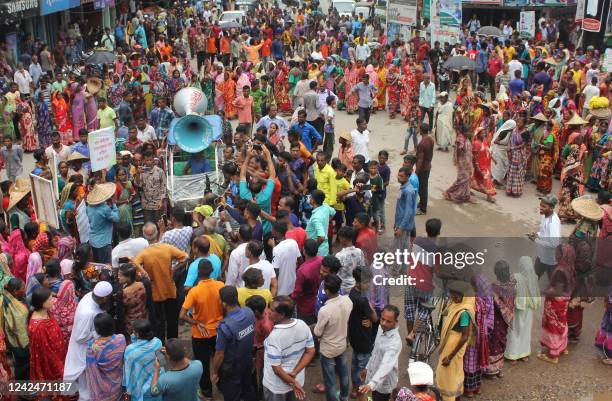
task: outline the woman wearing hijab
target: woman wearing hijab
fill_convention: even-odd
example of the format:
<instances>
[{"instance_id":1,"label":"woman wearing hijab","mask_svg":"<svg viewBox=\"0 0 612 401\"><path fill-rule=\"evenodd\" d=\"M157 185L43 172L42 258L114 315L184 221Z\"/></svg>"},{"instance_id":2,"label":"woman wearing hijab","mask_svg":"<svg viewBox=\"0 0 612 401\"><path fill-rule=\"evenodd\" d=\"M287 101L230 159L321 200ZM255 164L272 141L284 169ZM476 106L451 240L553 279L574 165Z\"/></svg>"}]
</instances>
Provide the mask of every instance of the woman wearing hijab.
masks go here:
<instances>
[{"instance_id":1,"label":"woman wearing hijab","mask_svg":"<svg viewBox=\"0 0 612 401\"><path fill-rule=\"evenodd\" d=\"M567 312L571 295L575 287L576 278L575 269L575 264L576 254L574 248L570 245L566 243L558 246L556 252L557 267L553 271L548 289L542 292L545 297L542 321L542 327L540 339L540 343L542 348L538 354L538 358L550 363L556 364L560 355L567 354L568 334Z\"/></svg>"},{"instance_id":2,"label":"woman wearing hijab","mask_svg":"<svg viewBox=\"0 0 612 401\"><path fill-rule=\"evenodd\" d=\"M123 384L132 401L156 400L150 394L150 386L154 372L155 352L161 349L162 345L161 341L154 336L152 325L148 320L137 320L133 322L133 328L132 343L126 347L124 357L125 359L123 369Z\"/></svg>"},{"instance_id":3,"label":"woman wearing hijab","mask_svg":"<svg viewBox=\"0 0 612 401\"><path fill-rule=\"evenodd\" d=\"M30 380L63 380L64 363L67 347L59 325L50 311L54 305L55 299L49 289L44 287L39 287L33 292L31 300L31 305L34 311L31 316L28 327L30 355Z\"/></svg>"},{"instance_id":4,"label":"woman wearing hijab","mask_svg":"<svg viewBox=\"0 0 612 401\"><path fill-rule=\"evenodd\" d=\"M494 322L494 308L493 293L491 288L491 284L484 274L480 273L473 277L473 286L476 290L475 307L475 343L467 346L463 366L465 375L464 384L464 394L469 397L478 394L481 386L483 373L487 368L489 364L489 333L493 330Z\"/></svg>"},{"instance_id":5,"label":"woman wearing hijab","mask_svg":"<svg viewBox=\"0 0 612 401\"><path fill-rule=\"evenodd\" d=\"M95 331L99 337L89 341L86 356L86 364L85 373L93 401L120 401L123 397L123 393L121 390L123 375L124 352L126 347L126 341L123 334L113 334L114 330L114 321L110 314L104 312L95 316L93 323Z\"/></svg>"},{"instance_id":6,"label":"woman wearing hijab","mask_svg":"<svg viewBox=\"0 0 612 401\"><path fill-rule=\"evenodd\" d=\"M453 401L464 393L464 356L467 346L473 342L475 330L475 299L472 295L472 286L466 282L456 281L451 281L448 286L449 291L452 302L447 309L447 314L442 327L440 341L440 353L438 365L436 369L436 386L439 390L444 401Z\"/></svg>"},{"instance_id":7,"label":"woman wearing hijab","mask_svg":"<svg viewBox=\"0 0 612 401\"><path fill-rule=\"evenodd\" d=\"M506 349L504 353L505 358L512 361L516 361L521 360L527 362L531 353L531 336L534 312L541 304L539 283L537 274L535 273L532 259L528 256L522 256L519 260L519 272L514 274L514 278L516 282L516 288L515 309L512 324L508 333Z\"/></svg>"}]
</instances>

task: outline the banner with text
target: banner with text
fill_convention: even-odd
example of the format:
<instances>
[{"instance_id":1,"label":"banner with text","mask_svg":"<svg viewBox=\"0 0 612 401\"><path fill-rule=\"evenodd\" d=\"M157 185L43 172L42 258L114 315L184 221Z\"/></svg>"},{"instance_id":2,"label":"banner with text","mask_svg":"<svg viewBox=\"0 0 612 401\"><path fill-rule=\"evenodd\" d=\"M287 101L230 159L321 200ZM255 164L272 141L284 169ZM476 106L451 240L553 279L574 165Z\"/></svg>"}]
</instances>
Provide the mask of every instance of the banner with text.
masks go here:
<instances>
[{"instance_id":1,"label":"banner with text","mask_svg":"<svg viewBox=\"0 0 612 401\"><path fill-rule=\"evenodd\" d=\"M393 23L398 24L415 26L417 23L417 4L416 0L393 0L388 2L387 9L387 23Z\"/></svg>"},{"instance_id":2,"label":"banner with text","mask_svg":"<svg viewBox=\"0 0 612 401\"><path fill-rule=\"evenodd\" d=\"M440 26L439 18L435 16L431 24L431 46L433 47L436 41L440 43L443 47L446 42L450 44L454 44L459 41L459 37L460 31L459 27L449 26Z\"/></svg>"},{"instance_id":3,"label":"banner with text","mask_svg":"<svg viewBox=\"0 0 612 401\"><path fill-rule=\"evenodd\" d=\"M535 15L535 11L522 11L520 14L519 30L519 34L523 37L529 38L533 38L535 36L536 24Z\"/></svg>"},{"instance_id":4,"label":"banner with text","mask_svg":"<svg viewBox=\"0 0 612 401\"><path fill-rule=\"evenodd\" d=\"M115 135L113 126L99 130L93 131L88 134L88 140L90 151L92 173L94 172L111 167L116 163Z\"/></svg>"},{"instance_id":5,"label":"banner with text","mask_svg":"<svg viewBox=\"0 0 612 401\"><path fill-rule=\"evenodd\" d=\"M604 16L604 10L605 0L586 0L586 3L584 13L584 18L582 21L582 30L590 32L600 32L602 27L602 20Z\"/></svg>"},{"instance_id":6,"label":"banner with text","mask_svg":"<svg viewBox=\"0 0 612 401\"><path fill-rule=\"evenodd\" d=\"M439 17L440 27L451 26L460 26L462 23L462 4L461 0L442 0L437 3L438 9L434 12L432 9L432 15L436 15ZM432 8L434 7L432 4Z\"/></svg>"}]
</instances>

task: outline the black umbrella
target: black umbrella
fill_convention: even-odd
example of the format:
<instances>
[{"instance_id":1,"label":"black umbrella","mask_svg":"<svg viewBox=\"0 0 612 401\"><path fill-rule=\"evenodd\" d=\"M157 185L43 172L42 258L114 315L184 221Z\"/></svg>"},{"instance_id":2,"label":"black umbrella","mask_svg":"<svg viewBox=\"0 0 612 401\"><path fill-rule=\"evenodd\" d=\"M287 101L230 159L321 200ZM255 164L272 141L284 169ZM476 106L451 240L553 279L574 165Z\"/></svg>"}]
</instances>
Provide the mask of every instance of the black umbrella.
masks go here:
<instances>
[{"instance_id":1,"label":"black umbrella","mask_svg":"<svg viewBox=\"0 0 612 401\"><path fill-rule=\"evenodd\" d=\"M111 52L107 51L96 51L86 59L86 64L92 65L96 65L113 63L115 59L115 54Z\"/></svg>"},{"instance_id":2,"label":"black umbrella","mask_svg":"<svg viewBox=\"0 0 612 401\"><path fill-rule=\"evenodd\" d=\"M475 62L469 58L465 56L459 55L461 56L455 56L448 59L444 64L444 68L457 71L465 70L463 69L474 70L475 68Z\"/></svg>"},{"instance_id":3,"label":"black umbrella","mask_svg":"<svg viewBox=\"0 0 612 401\"><path fill-rule=\"evenodd\" d=\"M499 37L503 36L503 34L501 30L497 27L493 26L485 26L478 29L477 34L481 36Z\"/></svg>"}]
</instances>

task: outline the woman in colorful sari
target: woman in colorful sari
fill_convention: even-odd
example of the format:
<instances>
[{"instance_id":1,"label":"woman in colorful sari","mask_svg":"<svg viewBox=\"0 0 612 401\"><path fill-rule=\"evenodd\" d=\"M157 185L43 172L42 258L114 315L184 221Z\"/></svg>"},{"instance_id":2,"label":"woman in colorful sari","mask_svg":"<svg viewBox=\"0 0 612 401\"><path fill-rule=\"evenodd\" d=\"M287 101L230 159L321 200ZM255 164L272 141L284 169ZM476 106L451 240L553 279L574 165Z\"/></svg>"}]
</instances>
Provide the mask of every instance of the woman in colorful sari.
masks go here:
<instances>
[{"instance_id":1,"label":"woman in colorful sari","mask_svg":"<svg viewBox=\"0 0 612 401\"><path fill-rule=\"evenodd\" d=\"M1 297L4 291L4 288L8 282L13 276L10 269L8 257L5 253L0 253L0 295Z\"/></svg>"},{"instance_id":2,"label":"woman in colorful sari","mask_svg":"<svg viewBox=\"0 0 612 401\"><path fill-rule=\"evenodd\" d=\"M59 216L62 229L67 233L71 234L74 237L76 233L78 233L76 222L76 209L79 186L72 182L68 182L64 187L60 195L59 208Z\"/></svg>"},{"instance_id":3,"label":"woman in colorful sari","mask_svg":"<svg viewBox=\"0 0 612 401\"><path fill-rule=\"evenodd\" d=\"M150 386L154 371L155 353L163 347L160 339L154 337L152 324L147 320L137 320L133 322L133 328L132 343L126 347L124 357L125 358L123 370L123 385L130 397L130 401L151 401L160 399L150 395Z\"/></svg>"},{"instance_id":4,"label":"woman in colorful sari","mask_svg":"<svg viewBox=\"0 0 612 401\"><path fill-rule=\"evenodd\" d=\"M207 106L206 114L214 114L214 109L213 94L215 86L215 82L212 77L210 70L210 63L206 63L198 77L201 87L201 89L208 99Z\"/></svg>"},{"instance_id":5,"label":"woman in colorful sari","mask_svg":"<svg viewBox=\"0 0 612 401\"><path fill-rule=\"evenodd\" d=\"M588 170L589 175L587 183L590 188L597 191L603 191L606 178L606 171L610 162L609 155L612 150L612 142L610 134L608 130L608 121L602 120L593 139L595 144L592 153L593 163L589 172Z\"/></svg>"},{"instance_id":6,"label":"woman in colorful sari","mask_svg":"<svg viewBox=\"0 0 612 401\"><path fill-rule=\"evenodd\" d=\"M248 76L239 65L235 70L234 73L234 78L236 79L235 92L235 97L239 97L242 96L242 93L244 86L249 86L251 85L250 80Z\"/></svg>"},{"instance_id":7,"label":"woman in colorful sari","mask_svg":"<svg viewBox=\"0 0 612 401\"><path fill-rule=\"evenodd\" d=\"M154 80L151 86L151 92L153 95L153 101L156 105L158 99L163 98L167 98L168 93L168 89L167 84L163 77L163 75L159 72L154 73Z\"/></svg>"},{"instance_id":8,"label":"woman in colorful sari","mask_svg":"<svg viewBox=\"0 0 612 401\"><path fill-rule=\"evenodd\" d=\"M389 116L391 119L395 118L396 113L400 110L400 75L397 68L395 64L391 64L386 74L386 86L388 94L388 108Z\"/></svg>"},{"instance_id":9,"label":"woman in colorful sari","mask_svg":"<svg viewBox=\"0 0 612 401\"><path fill-rule=\"evenodd\" d=\"M510 266L506 261L500 260L495 265L494 270L498 282L492 284L494 307L494 322L489 344L489 363L485 373L489 377L495 377L500 378L504 376L502 372L504 361L504 354L506 346L508 330L512 323L514 316L514 308L516 289L516 282L510 273Z\"/></svg>"},{"instance_id":10,"label":"woman in colorful sari","mask_svg":"<svg viewBox=\"0 0 612 401\"><path fill-rule=\"evenodd\" d=\"M608 296L603 298L604 304L604 313L600 327L596 335L595 342L595 346L601 349L604 355L602 362L607 365L612 365L612 287L609 287Z\"/></svg>"},{"instance_id":11,"label":"woman in colorful sari","mask_svg":"<svg viewBox=\"0 0 612 401\"><path fill-rule=\"evenodd\" d=\"M36 105L36 109L37 129L39 146L44 149L51 145L52 141L51 135L53 130L53 124L52 124L49 106L43 99L42 94L39 94Z\"/></svg>"},{"instance_id":12,"label":"woman in colorful sari","mask_svg":"<svg viewBox=\"0 0 612 401\"><path fill-rule=\"evenodd\" d=\"M79 132L81 128L86 128L86 121L84 109L85 105L85 100L86 96L85 85L81 82L75 82L70 85L71 91L71 105L72 129L75 143L79 141Z\"/></svg>"},{"instance_id":13,"label":"woman in colorful sari","mask_svg":"<svg viewBox=\"0 0 612 401\"><path fill-rule=\"evenodd\" d=\"M52 96L52 102L54 110L55 126L60 134L62 145L71 145L74 141L72 123L69 117L69 110L68 95L64 93L54 92Z\"/></svg>"},{"instance_id":14,"label":"woman in colorful sari","mask_svg":"<svg viewBox=\"0 0 612 401\"><path fill-rule=\"evenodd\" d=\"M28 327L30 355L30 375L29 380L62 380L67 347L59 325L51 312L55 301L51 291L47 288L43 287L39 287L33 293L31 299L31 306L34 310L31 316Z\"/></svg>"},{"instance_id":15,"label":"woman in colorful sari","mask_svg":"<svg viewBox=\"0 0 612 401\"><path fill-rule=\"evenodd\" d=\"M474 171L471 183L471 188L486 195L488 202L495 203L495 198L496 192L491 173L491 155L489 147L489 140L483 127L481 127L476 130L476 135L472 142L473 161Z\"/></svg>"},{"instance_id":16,"label":"woman in colorful sari","mask_svg":"<svg viewBox=\"0 0 612 401\"><path fill-rule=\"evenodd\" d=\"M535 272L532 259L528 256L522 256L519 260L519 272L514 274L514 278L516 282L516 292L514 316L511 327L507 336L507 345L503 356L514 364L519 360L527 362L531 353L531 337L534 311L541 306L540 290L539 286L538 277Z\"/></svg>"},{"instance_id":17,"label":"woman in colorful sari","mask_svg":"<svg viewBox=\"0 0 612 401\"><path fill-rule=\"evenodd\" d=\"M28 319L29 311L24 301L25 291L25 285L23 281L15 277L10 279L0 300L0 314L3 318L1 321L6 339L6 344L12 356L14 363L14 378L17 380L28 380L29 374L29 352Z\"/></svg>"},{"instance_id":18,"label":"woman in colorful sari","mask_svg":"<svg viewBox=\"0 0 612 401\"><path fill-rule=\"evenodd\" d=\"M355 85L357 85L360 79L357 66L351 61L345 72L344 80L345 84L345 89L346 109L348 114L352 114L356 112L358 108L358 100L359 100L357 92L353 92L352 90Z\"/></svg>"},{"instance_id":19,"label":"woman in colorful sari","mask_svg":"<svg viewBox=\"0 0 612 401\"><path fill-rule=\"evenodd\" d=\"M19 117L18 124L19 131L22 139L22 147L25 152L32 152L37 149L36 131L34 127L33 110L33 106L29 99L18 102L17 109L17 113Z\"/></svg>"},{"instance_id":20,"label":"woman in colorful sari","mask_svg":"<svg viewBox=\"0 0 612 401\"><path fill-rule=\"evenodd\" d=\"M230 120L235 117L237 112L235 107L233 106L233 102L236 98L236 83L233 78L231 71L226 68L224 75L224 79L222 85L222 89L225 115L226 119Z\"/></svg>"},{"instance_id":21,"label":"woman in colorful sari","mask_svg":"<svg viewBox=\"0 0 612 401\"><path fill-rule=\"evenodd\" d=\"M127 170L121 166L117 171L116 178L116 189L115 194L117 199L116 203L119 213L119 221L127 224L132 225L132 205L131 207L132 198L135 196L136 192L132 184L129 180Z\"/></svg>"},{"instance_id":22,"label":"woman in colorful sari","mask_svg":"<svg viewBox=\"0 0 612 401\"><path fill-rule=\"evenodd\" d=\"M473 277L473 286L476 290L475 307L475 340L474 344L468 346L464 358L464 394L469 398L479 393L482 381L482 375L488 366L489 360L489 333L492 331L494 323L494 314L493 293L491 288L491 284L483 273L479 273Z\"/></svg>"},{"instance_id":23,"label":"woman in colorful sari","mask_svg":"<svg viewBox=\"0 0 612 401\"><path fill-rule=\"evenodd\" d=\"M457 178L451 187L444 191L443 195L445 199L458 203L466 202L470 202L470 184L473 173L473 161L472 144L470 138L470 128L466 125L461 126L456 139L454 156L453 160L457 170Z\"/></svg>"},{"instance_id":24,"label":"woman in colorful sari","mask_svg":"<svg viewBox=\"0 0 612 401\"><path fill-rule=\"evenodd\" d=\"M15 138L15 133L14 129L15 129L13 121L13 116L8 105L8 100L3 95L0 99L0 129L3 134L10 137L14 140Z\"/></svg>"},{"instance_id":25,"label":"woman in colorful sari","mask_svg":"<svg viewBox=\"0 0 612 401\"><path fill-rule=\"evenodd\" d=\"M172 76L168 83L168 96L172 99L178 91L184 87L185 87L185 82L183 78L181 76L179 71L178 70L174 70L172 74Z\"/></svg>"},{"instance_id":26,"label":"woman in colorful sari","mask_svg":"<svg viewBox=\"0 0 612 401\"><path fill-rule=\"evenodd\" d=\"M71 273L67 274L64 274L64 279L61 284L55 302L50 310L50 313L55 319L59 325L65 345L68 345L74 321L74 317L77 306L76 296L73 281L68 277Z\"/></svg>"},{"instance_id":27,"label":"woman in colorful sari","mask_svg":"<svg viewBox=\"0 0 612 401\"><path fill-rule=\"evenodd\" d=\"M546 124L545 130L540 139L536 148L537 156L536 187L537 191L543 194L547 194L551 192L554 166L558 157L558 125L554 120L549 120Z\"/></svg>"},{"instance_id":28,"label":"woman in colorful sari","mask_svg":"<svg viewBox=\"0 0 612 401\"><path fill-rule=\"evenodd\" d=\"M10 252L9 252L12 258L12 272L14 276L25 282L26 278L28 263L30 252L24 243L22 231L17 229L10 234L8 243L9 243Z\"/></svg>"},{"instance_id":29,"label":"woman in colorful sari","mask_svg":"<svg viewBox=\"0 0 612 401\"><path fill-rule=\"evenodd\" d=\"M119 283L123 286L123 290L122 294L123 298L123 305L126 330L127 333L132 333L132 325L134 321L141 319L148 319L147 302L147 297L145 287L142 282L136 280L136 269L134 265L130 264L124 264L120 266L118 277Z\"/></svg>"},{"instance_id":30,"label":"woman in colorful sari","mask_svg":"<svg viewBox=\"0 0 612 401\"><path fill-rule=\"evenodd\" d=\"M378 77L377 81L377 85L376 108L379 110L384 110L386 106L387 88L387 80L386 78L387 74L387 70L383 64L378 65L378 63L374 63L376 73Z\"/></svg>"},{"instance_id":31,"label":"woman in colorful sari","mask_svg":"<svg viewBox=\"0 0 612 401\"><path fill-rule=\"evenodd\" d=\"M585 149L582 136L578 133L574 133L568 138L568 143L563 149L561 154L565 161L561 174L561 187L559 195L559 207L558 216L562 222L574 222L578 217L571 205L572 200L576 199L582 195L583 187L583 164Z\"/></svg>"},{"instance_id":32,"label":"woman in colorful sari","mask_svg":"<svg viewBox=\"0 0 612 401\"><path fill-rule=\"evenodd\" d=\"M218 112L224 110L224 94L223 87L225 74L223 70L223 65L217 65L217 74L215 78L215 93L214 102L215 108Z\"/></svg>"},{"instance_id":33,"label":"woman in colorful sari","mask_svg":"<svg viewBox=\"0 0 612 401\"><path fill-rule=\"evenodd\" d=\"M436 385L442 396L442 401L454 401L464 393L464 356L467 346L473 343L475 336L475 298L470 284L459 281L451 281L448 286L452 302L447 309L447 314L442 327L440 341L440 353L438 365L436 369Z\"/></svg>"},{"instance_id":34,"label":"woman in colorful sari","mask_svg":"<svg viewBox=\"0 0 612 401\"><path fill-rule=\"evenodd\" d=\"M283 114L287 114L291 113L292 109L291 104L291 99L289 95L288 82L289 70L285 63L279 60L276 67L278 71L278 73L274 82L274 95L279 111Z\"/></svg>"},{"instance_id":35,"label":"woman in colorful sari","mask_svg":"<svg viewBox=\"0 0 612 401\"><path fill-rule=\"evenodd\" d=\"M525 115L520 115L516 117L516 127L510 135L508 146L509 162L506 180L506 194L509 196L518 197L522 196L525 179L525 172L527 163L526 142L528 135L525 124Z\"/></svg>"},{"instance_id":36,"label":"woman in colorful sari","mask_svg":"<svg viewBox=\"0 0 612 401\"><path fill-rule=\"evenodd\" d=\"M545 297L544 305L543 309L542 326L540 342L542 349L538 354L538 358L554 364L558 363L558 357L562 354L567 354L568 335L567 312L571 295L574 289L576 280L575 269L575 264L576 254L574 249L570 244L566 243L557 247L556 252L557 266L553 271L548 289L542 292Z\"/></svg>"},{"instance_id":37,"label":"woman in colorful sari","mask_svg":"<svg viewBox=\"0 0 612 401\"><path fill-rule=\"evenodd\" d=\"M411 70L409 65L405 65L402 71L400 81L400 107L401 115L406 118L409 110L412 97L416 94L418 94L418 85L416 80Z\"/></svg>"},{"instance_id":38,"label":"woman in colorful sari","mask_svg":"<svg viewBox=\"0 0 612 401\"><path fill-rule=\"evenodd\" d=\"M91 396L91 401L119 401L123 399L122 385L124 352L126 347L126 341L123 334L113 334L114 330L114 322L112 316L105 312L97 315L94 319L94 327L96 332L99 337L89 343L87 351L85 372L87 381L90 388Z\"/></svg>"},{"instance_id":39,"label":"woman in colorful sari","mask_svg":"<svg viewBox=\"0 0 612 401\"><path fill-rule=\"evenodd\" d=\"M109 88L107 93L110 107L114 108L118 107L122 100L125 92L125 88L123 84L119 75L114 74L112 78L112 82Z\"/></svg>"}]
</instances>

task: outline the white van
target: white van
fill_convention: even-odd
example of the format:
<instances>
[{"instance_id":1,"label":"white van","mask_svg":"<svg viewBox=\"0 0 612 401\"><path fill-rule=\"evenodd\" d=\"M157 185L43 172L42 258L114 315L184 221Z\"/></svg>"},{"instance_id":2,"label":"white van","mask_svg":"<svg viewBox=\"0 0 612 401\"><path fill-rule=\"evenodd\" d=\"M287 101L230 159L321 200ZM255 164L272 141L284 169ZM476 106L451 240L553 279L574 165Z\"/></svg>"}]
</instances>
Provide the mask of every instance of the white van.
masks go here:
<instances>
[{"instance_id":1,"label":"white van","mask_svg":"<svg viewBox=\"0 0 612 401\"><path fill-rule=\"evenodd\" d=\"M355 7L355 1L351 0L335 0L333 1L332 2L332 7L334 7L338 12L341 17L344 16L352 17Z\"/></svg>"}]
</instances>

